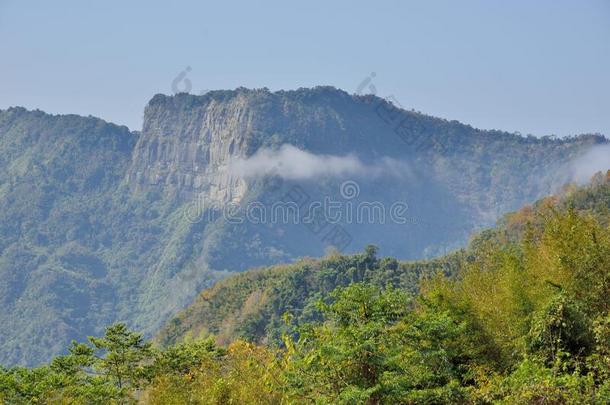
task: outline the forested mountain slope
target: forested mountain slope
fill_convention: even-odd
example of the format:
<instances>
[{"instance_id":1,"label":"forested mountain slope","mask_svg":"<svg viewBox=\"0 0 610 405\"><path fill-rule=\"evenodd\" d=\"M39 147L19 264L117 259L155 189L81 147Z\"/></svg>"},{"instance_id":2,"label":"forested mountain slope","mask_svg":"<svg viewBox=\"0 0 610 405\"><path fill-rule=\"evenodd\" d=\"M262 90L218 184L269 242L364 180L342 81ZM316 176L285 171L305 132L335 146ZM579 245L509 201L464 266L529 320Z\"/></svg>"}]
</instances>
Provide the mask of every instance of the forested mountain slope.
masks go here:
<instances>
[{"instance_id":1,"label":"forested mountain slope","mask_svg":"<svg viewBox=\"0 0 610 405\"><path fill-rule=\"evenodd\" d=\"M62 350L68 337L82 336L95 330L95 326L110 321L114 314L108 310L116 299L117 291L112 280L113 272L102 253L112 247L112 229L108 226L114 190L121 181L128 166L138 136L126 129L97 119L74 116L53 116L37 111L14 108L0 113L0 308L0 324L0 360L5 363L31 363L41 360L41 352L47 356Z\"/></svg>"},{"instance_id":2,"label":"forested mountain slope","mask_svg":"<svg viewBox=\"0 0 610 405\"><path fill-rule=\"evenodd\" d=\"M191 302L198 292L230 273L310 256L319 257L332 245L347 254L359 251L372 242L386 255L404 259L432 257L464 245L472 231L494 222L499 215L545 195L570 178L573 163L593 148L608 142L599 134L563 139L524 137L503 132L479 130L466 125L396 108L390 103L375 96L353 96L331 87L288 91L249 90L213 91L203 95L154 96L145 109L143 130L137 133L92 117L58 116L16 107L0 112L0 298L3 303L0 360L4 364L35 364L57 354L71 339L99 333L104 325L120 319L151 336L171 316ZM378 203L387 210L398 202L407 207L404 224L388 220L348 221L316 230L301 223L229 221L223 211L230 206L241 209L254 202L268 209L296 191L313 201L332 200L352 205ZM279 164L257 171L261 155ZM350 195L341 186L351 184Z\"/></svg>"},{"instance_id":3,"label":"forested mountain slope","mask_svg":"<svg viewBox=\"0 0 610 405\"><path fill-rule=\"evenodd\" d=\"M416 295L420 283L440 273L449 277L457 276L485 250L522 242L531 233L542 232L544 224L553 213L574 210L582 215L590 215L603 226L610 224L610 170L607 175L597 174L588 186L578 187L574 185L567 186L556 195L547 197L516 212L507 214L500 220L497 227L486 230L474 236L468 247L446 256L427 261L413 262L402 262L392 258L376 258L376 247L368 247L365 253L352 256L331 255L320 260L308 259L294 264L274 266L268 268L253 270L221 280L213 287L202 292L188 308L169 321L156 338L160 344L169 345L182 341L212 335L220 342L225 344L239 338L272 345L280 343L282 335L289 332L283 315L289 312L293 326L319 319L320 315L315 304L336 288L359 282L365 282L383 288L388 284Z\"/></svg>"},{"instance_id":4,"label":"forested mountain slope","mask_svg":"<svg viewBox=\"0 0 610 405\"><path fill-rule=\"evenodd\" d=\"M332 254L322 259L303 259L296 263L249 271L223 279L210 289L203 291L189 307L174 318L161 330L158 339L161 344L166 345L211 334L217 337L218 341L225 344L240 338L261 343L276 344L280 342L282 333L286 332L284 314L288 312L298 324L320 318L315 306L317 301L338 287L360 282L371 283L381 287L392 285L415 294L420 280L441 270L448 274L454 274L459 268L459 253L442 258L419 262L400 262L393 258L377 259L375 247L369 246L366 253L347 256Z\"/></svg>"},{"instance_id":5,"label":"forested mountain slope","mask_svg":"<svg viewBox=\"0 0 610 405\"><path fill-rule=\"evenodd\" d=\"M588 187L567 187L560 193L505 217L497 227L478 234L461 253L424 263L399 264L395 259L377 259L373 246L355 256L340 255L231 276L206 293L171 329L184 335L165 335L165 342L179 338L182 342L157 348L121 323L108 326L101 337L70 345L68 353L39 368L0 367L0 403L113 403L176 404L241 403L272 404L294 403L381 404L497 404L606 404L610 402L610 237L610 173L597 175ZM416 278L421 277L419 293L410 292ZM198 322L199 337L180 328L185 325L194 332ZM202 323L221 336L206 335ZM285 310L283 327L274 321ZM281 335L280 345L274 345L274 331ZM248 342L243 339L266 340L266 344ZM227 344L214 342L220 336Z\"/></svg>"}]
</instances>

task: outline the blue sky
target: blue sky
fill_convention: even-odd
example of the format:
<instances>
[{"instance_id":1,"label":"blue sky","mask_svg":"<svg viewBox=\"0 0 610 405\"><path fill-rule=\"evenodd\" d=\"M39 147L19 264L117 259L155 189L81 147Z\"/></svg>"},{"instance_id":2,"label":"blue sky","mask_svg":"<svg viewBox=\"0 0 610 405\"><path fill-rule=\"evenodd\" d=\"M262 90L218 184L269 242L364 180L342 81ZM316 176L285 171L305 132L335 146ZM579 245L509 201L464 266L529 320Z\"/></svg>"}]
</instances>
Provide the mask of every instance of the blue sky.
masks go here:
<instances>
[{"instance_id":1,"label":"blue sky","mask_svg":"<svg viewBox=\"0 0 610 405\"><path fill-rule=\"evenodd\" d=\"M379 96L393 96L402 106L445 118L459 120L478 127L516 131L537 135L600 132L610 136L610 0L570 1L359 1L171 1L56 1L0 0L0 108L17 105L58 113L90 114L139 130L145 104L155 93L172 93L171 81L188 66L192 94L208 89L231 89L239 86L278 89L332 85L353 93L361 82L374 71L373 83Z\"/></svg>"}]
</instances>

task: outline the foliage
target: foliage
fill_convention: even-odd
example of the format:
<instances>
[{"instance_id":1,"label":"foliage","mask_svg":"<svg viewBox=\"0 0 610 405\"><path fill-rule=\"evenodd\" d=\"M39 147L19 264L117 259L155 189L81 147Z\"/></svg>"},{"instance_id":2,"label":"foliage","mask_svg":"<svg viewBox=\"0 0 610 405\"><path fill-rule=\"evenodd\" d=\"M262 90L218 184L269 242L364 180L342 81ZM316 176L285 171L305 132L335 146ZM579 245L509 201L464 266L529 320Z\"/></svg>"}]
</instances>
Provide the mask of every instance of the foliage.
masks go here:
<instances>
[{"instance_id":1,"label":"foliage","mask_svg":"<svg viewBox=\"0 0 610 405\"><path fill-rule=\"evenodd\" d=\"M244 306L253 288L265 288L248 305L270 306L276 311L292 308L284 314L283 345L277 346L234 339L225 346L217 344L215 336L183 336L179 343L154 349L122 323L107 328L103 338L90 338L88 344L73 342L67 355L55 358L50 364L32 369L18 367L0 370L0 401L7 403L131 403L169 404L316 403L409 404L452 403L602 404L610 402L610 293L607 282L610 230L601 220L600 211L577 210L568 198L538 205L526 214L527 224L510 223L519 231L501 227L478 236L468 249L446 261L436 260L437 272L425 271L420 292L401 288L403 269L414 269L389 259L378 259L373 247L358 255L347 257L335 254L318 262L313 261L240 275L219 284L217 294L225 296L208 295L209 299L227 308L215 314L229 316ZM249 315L275 314L250 309ZM311 290L299 297L297 287Z\"/></svg>"},{"instance_id":2,"label":"foliage","mask_svg":"<svg viewBox=\"0 0 610 405\"><path fill-rule=\"evenodd\" d=\"M170 404L268 404L281 403L283 395L279 389L280 370L277 366L274 354L266 348L241 341L237 341L232 343L217 356L202 356L196 366L190 368L188 372L174 373L157 373L142 400L147 403L163 405Z\"/></svg>"},{"instance_id":3,"label":"foliage","mask_svg":"<svg viewBox=\"0 0 610 405\"><path fill-rule=\"evenodd\" d=\"M72 403L103 404L110 403L123 404L135 401L134 394L147 378L148 362L153 359L150 343L144 343L140 334L129 331L124 324L119 323L106 328L105 336L99 338L89 337L89 344L72 342L67 355L55 357L49 365L31 369L20 367L2 370L0 374L0 400L8 404L33 403Z\"/></svg>"},{"instance_id":4,"label":"foliage","mask_svg":"<svg viewBox=\"0 0 610 405\"><path fill-rule=\"evenodd\" d=\"M459 384L460 372L455 366L455 360L462 355L450 342L462 333L461 326L442 313L411 313L408 297L402 292L391 288L384 291L368 284L353 284L349 287L337 289L331 296L333 303L322 306L326 323L302 326L299 340L294 342L288 337L286 357L287 379L290 395L298 402L349 403L396 403L405 402L437 403L460 400L464 394Z\"/></svg>"},{"instance_id":5,"label":"foliage","mask_svg":"<svg viewBox=\"0 0 610 405\"><path fill-rule=\"evenodd\" d=\"M563 358L572 359L584 358L591 352L593 343L591 334L592 330L586 317L574 303L562 294L558 294L539 314L533 314L530 331L527 336L529 352L538 356L543 363L552 366Z\"/></svg>"},{"instance_id":6,"label":"foliage","mask_svg":"<svg viewBox=\"0 0 610 405\"><path fill-rule=\"evenodd\" d=\"M360 282L365 282L381 287L391 285L415 294L420 280L441 271L447 275L456 273L460 263L460 252L436 260L405 263L392 258L376 258L375 246L370 246L367 252L350 256L331 254L321 260L305 259L291 265L280 265L236 275L220 281L212 288L201 293L192 305L167 323L156 339L164 345L169 345L189 337L211 334L216 335L221 343L227 343L235 339L247 339L255 342L282 345L282 334L294 332L294 328L303 323L320 319L321 314L316 302L338 287ZM292 324L287 326L283 316L287 311L292 316Z\"/></svg>"}]
</instances>

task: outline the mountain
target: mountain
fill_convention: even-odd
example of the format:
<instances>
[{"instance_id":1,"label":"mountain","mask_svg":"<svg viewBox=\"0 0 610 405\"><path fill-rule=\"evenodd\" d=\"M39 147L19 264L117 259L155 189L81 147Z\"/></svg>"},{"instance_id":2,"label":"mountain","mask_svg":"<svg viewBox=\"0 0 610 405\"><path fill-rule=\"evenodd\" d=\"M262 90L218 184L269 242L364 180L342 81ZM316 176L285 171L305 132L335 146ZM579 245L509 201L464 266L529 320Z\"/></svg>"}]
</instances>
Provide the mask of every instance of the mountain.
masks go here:
<instances>
[{"instance_id":1,"label":"mountain","mask_svg":"<svg viewBox=\"0 0 610 405\"><path fill-rule=\"evenodd\" d=\"M541 232L551 213L573 210L583 216L591 216L603 227L610 225L610 171L605 175L597 174L589 185L581 187L570 186L563 189L559 194L542 199L517 211L503 216L496 227L485 230L474 236L468 246L448 255L430 260L410 262L401 262L393 258L376 258L376 248L369 246L364 253L347 256L336 254L320 259L307 259L293 264L250 270L240 274L229 276L212 287L201 292L191 305L168 321L156 337L157 342L166 347L182 342L195 340L212 335L222 345L241 339L271 346L281 344L282 335L292 330L286 326L285 314L290 314L292 327L320 320L321 315L316 302L326 299L333 290L355 283L365 283L383 288L389 285L415 295L421 282L429 279L440 273L450 278L462 275L473 262L483 261L482 256L489 244L499 251L512 243L522 243L528 234Z\"/></svg>"},{"instance_id":2,"label":"mountain","mask_svg":"<svg viewBox=\"0 0 610 405\"><path fill-rule=\"evenodd\" d=\"M0 321L1 360L5 363L33 363L61 350L67 338L90 332L97 322L108 322L111 313L105 310L115 299L115 289L112 282L113 272L101 252L113 242L106 218L114 189L124 176L137 136L126 128L107 123L99 119L74 116L52 116L39 111L28 111L22 108L13 108L0 113L0 298L1 302Z\"/></svg>"},{"instance_id":3,"label":"mountain","mask_svg":"<svg viewBox=\"0 0 610 405\"><path fill-rule=\"evenodd\" d=\"M472 231L493 223L499 215L539 198L570 179L574 162L608 140L596 134L563 139L525 137L498 131L484 131L459 123L399 109L387 101L373 96L356 96L328 87L290 91L247 90L213 91L201 96L182 94L171 96L157 95L146 105L141 133L91 117L59 116L17 108L0 111L0 296L2 300L0 364L37 364L64 350L68 341L100 333L103 326L120 319L151 336L168 318L191 302L198 292L231 273L308 256L321 256L330 246L346 253L361 251L368 243L378 244L384 254L404 259L428 258L462 246ZM310 218L312 203L328 201L356 211L355 217L335 221L317 212ZM279 208L281 218L306 201L308 209L291 222L268 217ZM394 208L399 208L400 217L388 219Z\"/></svg>"}]
</instances>

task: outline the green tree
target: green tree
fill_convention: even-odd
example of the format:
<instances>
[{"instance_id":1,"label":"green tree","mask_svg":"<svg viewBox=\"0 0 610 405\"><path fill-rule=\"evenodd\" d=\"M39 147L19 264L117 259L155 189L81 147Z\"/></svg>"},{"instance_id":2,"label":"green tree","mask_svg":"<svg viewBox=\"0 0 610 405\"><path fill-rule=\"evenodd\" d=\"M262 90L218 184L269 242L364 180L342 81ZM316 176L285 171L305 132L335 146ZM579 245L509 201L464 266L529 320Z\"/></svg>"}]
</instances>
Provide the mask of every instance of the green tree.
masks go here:
<instances>
[{"instance_id":1,"label":"green tree","mask_svg":"<svg viewBox=\"0 0 610 405\"><path fill-rule=\"evenodd\" d=\"M371 285L357 283L344 288L340 288L331 294L332 301L329 305L321 304L325 319L323 323L307 324L301 327L298 341L286 340L286 379L289 391L295 400L331 403L398 403L407 401L412 403L449 402L463 398L463 393L459 386L459 349L446 343L461 333L460 326L443 313L413 313L409 296L402 291L389 288L383 290Z\"/></svg>"},{"instance_id":2,"label":"green tree","mask_svg":"<svg viewBox=\"0 0 610 405\"><path fill-rule=\"evenodd\" d=\"M225 354L226 350L216 345L213 337L177 344L156 353L155 359L153 365L154 375L172 374L187 374L200 366L204 361L221 359Z\"/></svg>"},{"instance_id":3,"label":"green tree","mask_svg":"<svg viewBox=\"0 0 610 405\"><path fill-rule=\"evenodd\" d=\"M152 359L151 343L144 341L141 334L129 330L125 324L121 323L117 323L106 328L105 335L100 338L90 337L89 340L95 349L102 352L102 356L98 356L93 364L93 368L114 384L121 393L125 392L130 388L139 388L144 380L147 376L146 362Z\"/></svg>"},{"instance_id":4,"label":"green tree","mask_svg":"<svg viewBox=\"0 0 610 405\"><path fill-rule=\"evenodd\" d=\"M590 323L585 315L575 303L564 294L559 294L539 313L534 314L532 326L527 338L529 352L537 357L550 367L564 360L574 360L581 359L590 354L594 344Z\"/></svg>"}]
</instances>

